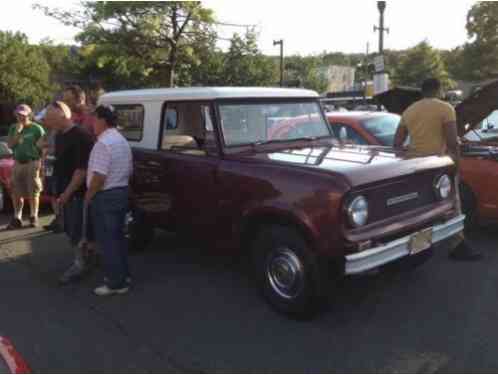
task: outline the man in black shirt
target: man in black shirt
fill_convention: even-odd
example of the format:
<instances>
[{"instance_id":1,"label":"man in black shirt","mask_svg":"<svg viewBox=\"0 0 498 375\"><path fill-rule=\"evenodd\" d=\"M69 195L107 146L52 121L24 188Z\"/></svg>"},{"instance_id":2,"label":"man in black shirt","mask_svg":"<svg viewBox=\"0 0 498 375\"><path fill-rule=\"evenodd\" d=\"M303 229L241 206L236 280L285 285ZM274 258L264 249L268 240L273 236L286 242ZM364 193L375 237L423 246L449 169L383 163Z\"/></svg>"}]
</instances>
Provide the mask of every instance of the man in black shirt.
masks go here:
<instances>
[{"instance_id":1,"label":"man in black shirt","mask_svg":"<svg viewBox=\"0 0 498 375\"><path fill-rule=\"evenodd\" d=\"M63 208L64 222L64 230L68 236L75 251L75 259L73 264L62 276L59 280L61 284L66 284L81 278L87 272L87 266L83 250L78 245L82 238L83 216L83 202L85 191L85 180L89 157L93 144L92 136L80 127L73 124L71 117L71 111L67 105L62 102L55 102L48 107L45 122L48 127L57 131L55 143L55 161L54 170L56 178L56 190L59 206ZM85 235L89 240L93 240L91 230ZM86 225L90 229L91 225Z\"/></svg>"}]
</instances>

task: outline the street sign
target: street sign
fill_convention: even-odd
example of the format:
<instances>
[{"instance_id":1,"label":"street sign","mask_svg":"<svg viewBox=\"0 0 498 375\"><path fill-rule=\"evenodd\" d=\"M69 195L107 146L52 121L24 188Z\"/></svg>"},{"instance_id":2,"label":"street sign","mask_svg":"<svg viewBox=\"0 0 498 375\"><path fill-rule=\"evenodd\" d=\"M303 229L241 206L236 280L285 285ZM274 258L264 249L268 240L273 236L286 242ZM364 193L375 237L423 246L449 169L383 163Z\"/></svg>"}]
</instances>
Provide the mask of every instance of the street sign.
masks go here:
<instances>
[{"instance_id":1,"label":"street sign","mask_svg":"<svg viewBox=\"0 0 498 375\"><path fill-rule=\"evenodd\" d=\"M376 73L383 72L384 70L384 57L383 55L379 55L374 57L374 61L375 71Z\"/></svg>"}]
</instances>

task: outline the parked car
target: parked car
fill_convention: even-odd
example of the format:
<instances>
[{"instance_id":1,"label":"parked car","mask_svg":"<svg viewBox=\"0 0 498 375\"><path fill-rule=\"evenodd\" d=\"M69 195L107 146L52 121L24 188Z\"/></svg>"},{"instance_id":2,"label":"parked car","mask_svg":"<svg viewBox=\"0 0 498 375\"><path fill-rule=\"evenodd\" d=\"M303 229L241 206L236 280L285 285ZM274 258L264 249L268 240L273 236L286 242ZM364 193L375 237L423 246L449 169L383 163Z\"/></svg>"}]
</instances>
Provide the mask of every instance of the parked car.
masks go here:
<instances>
[{"instance_id":1,"label":"parked car","mask_svg":"<svg viewBox=\"0 0 498 375\"><path fill-rule=\"evenodd\" d=\"M364 272L403 259L425 259L433 245L462 231L464 218L456 214L452 185L455 169L450 157L431 157L410 159L386 149L340 145L322 111L317 93L308 90L257 88L178 88L128 91L108 93L100 97L100 104L112 105L118 113L120 129L133 147L134 173L132 181L132 208L128 216L127 230L132 244L143 248L153 235L153 227L181 233L209 244L209 248L241 252L250 256L257 282L269 303L279 311L295 316L307 316L318 309L323 296L327 294L330 279ZM303 123L303 132L279 133L275 130L294 122Z\"/></svg>"},{"instance_id":2,"label":"parked car","mask_svg":"<svg viewBox=\"0 0 498 375\"><path fill-rule=\"evenodd\" d=\"M498 84L494 83L483 88L465 100L457 106L459 132L462 141L461 148L462 159L460 169L462 179L461 189L463 208L467 218L467 224L471 226L482 222L498 222L498 156L498 137L486 136L477 130L492 123L496 116L495 108L498 97ZM344 142L359 145L375 145L392 147L395 133L401 117L393 113L348 112L350 113L328 113L327 117L336 134ZM409 91L404 95L398 90L383 95L387 102L400 102L396 95L404 98L413 95L413 91ZM403 101L403 106L392 106L391 110L400 113L417 98L410 101Z\"/></svg>"},{"instance_id":3,"label":"parked car","mask_svg":"<svg viewBox=\"0 0 498 375\"><path fill-rule=\"evenodd\" d=\"M0 336L0 374L30 374L31 370L26 362L19 353L14 347L11 341L4 337Z\"/></svg>"}]
</instances>

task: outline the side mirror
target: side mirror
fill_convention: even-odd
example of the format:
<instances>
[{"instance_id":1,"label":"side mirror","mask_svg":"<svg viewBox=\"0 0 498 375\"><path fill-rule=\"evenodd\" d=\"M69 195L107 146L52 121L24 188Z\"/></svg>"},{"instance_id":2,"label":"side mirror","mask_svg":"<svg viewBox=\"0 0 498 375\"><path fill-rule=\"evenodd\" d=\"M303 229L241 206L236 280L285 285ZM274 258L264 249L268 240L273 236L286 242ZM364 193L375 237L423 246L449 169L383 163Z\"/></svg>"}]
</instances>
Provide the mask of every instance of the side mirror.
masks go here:
<instances>
[{"instance_id":1,"label":"side mirror","mask_svg":"<svg viewBox=\"0 0 498 375\"><path fill-rule=\"evenodd\" d=\"M346 142L348 138L348 136L347 131L345 127L341 127L339 133L339 138L342 142Z\"/></svg>"}]
</instances>

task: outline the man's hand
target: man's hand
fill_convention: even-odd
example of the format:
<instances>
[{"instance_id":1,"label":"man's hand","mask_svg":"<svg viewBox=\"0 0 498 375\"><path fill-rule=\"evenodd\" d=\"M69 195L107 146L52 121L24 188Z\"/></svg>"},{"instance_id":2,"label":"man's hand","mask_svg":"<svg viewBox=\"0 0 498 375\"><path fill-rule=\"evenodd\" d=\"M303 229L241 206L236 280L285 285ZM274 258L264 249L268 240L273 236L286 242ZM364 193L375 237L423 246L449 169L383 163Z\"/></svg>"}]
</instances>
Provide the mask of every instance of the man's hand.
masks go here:
<instances>
[{"instance_id":1,"label":"man's hand","mask_svg":"<svg viewBox=\"0 0 498 375\"><path fill-rule=\"evenodd\" d=\"M59 205L63 206L68 203L72 195L67 194L67 192L64 192L58 197L57 202Z\"/></svg>"},{"instance_id":2,"label":"man's hand","mask_svg":"<svg viewBox=\"0 0 498 375\"><path fill-rule=\"evenodd\" d=\"M22 123L18 122L16 125L16 134L17 134L21 133L24 128L24 125Z\"/></svg>"},{"instance_id":3,"label":"man's hand","mask_svg":"<svg viewBox=\"0 0 498 375\"><path fill-rule=\"evenodd\" d=\"M91 202L93 198L93 196L90 191L87 191L84 198L84 203L87 205L89 205Z\"/></svg>"}]
</instances>

